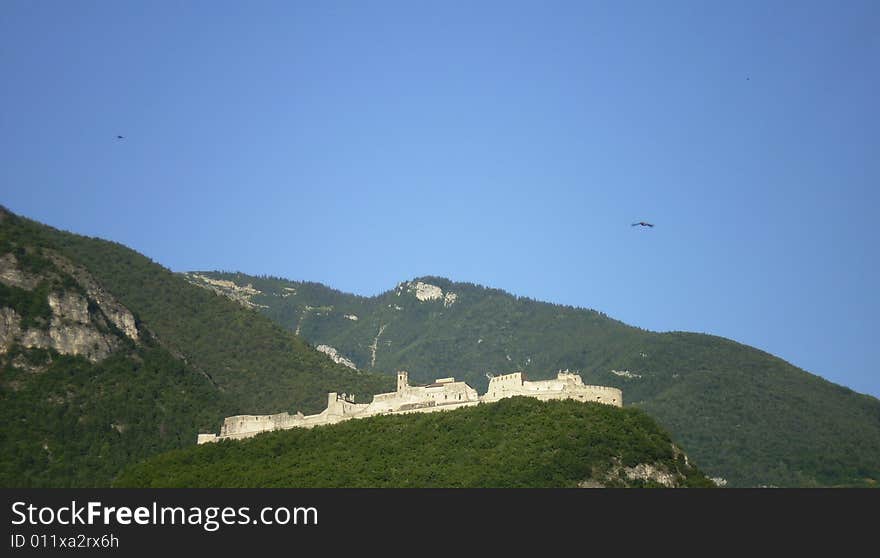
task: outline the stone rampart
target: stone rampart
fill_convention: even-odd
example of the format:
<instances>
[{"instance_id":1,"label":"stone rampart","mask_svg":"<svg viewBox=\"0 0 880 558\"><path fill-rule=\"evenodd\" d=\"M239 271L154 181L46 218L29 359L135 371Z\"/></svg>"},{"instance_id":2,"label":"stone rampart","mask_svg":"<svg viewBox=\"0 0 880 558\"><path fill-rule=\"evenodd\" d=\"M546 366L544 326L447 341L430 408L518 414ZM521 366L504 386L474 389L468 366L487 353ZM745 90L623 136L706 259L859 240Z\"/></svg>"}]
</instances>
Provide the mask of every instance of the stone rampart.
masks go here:
<instances>
[{"instance_id":1,"label":"stone rampart","mask_svg":"<svg viewBox=\"0 0 880 558\"><path fill-rule=\"evenodd\" d=\"M214 442L225 439L244 439L260 433L299 427L304 428L337 423L346 420L381 415L432 412L456 409L516 396L526 396L544 400L571 399L580 401L622 406L622 392L618 388L582 384L581 376L567 372L559 372L556 379L537 381L527 381L521 372L492 377L486 394L480 397L475 390L463 382L457 382L452 378L443 378L424 386L413 386L409 384L407 371L400 371L398 375L396 392L376 394L370 404L357 404L345 395L334 392L329 393L327 407L320 414L310 415L281 413L270 415L242 415L227 417L224 421L219 434L198 434L197 444Z\"/></svg>"}]
</instances>

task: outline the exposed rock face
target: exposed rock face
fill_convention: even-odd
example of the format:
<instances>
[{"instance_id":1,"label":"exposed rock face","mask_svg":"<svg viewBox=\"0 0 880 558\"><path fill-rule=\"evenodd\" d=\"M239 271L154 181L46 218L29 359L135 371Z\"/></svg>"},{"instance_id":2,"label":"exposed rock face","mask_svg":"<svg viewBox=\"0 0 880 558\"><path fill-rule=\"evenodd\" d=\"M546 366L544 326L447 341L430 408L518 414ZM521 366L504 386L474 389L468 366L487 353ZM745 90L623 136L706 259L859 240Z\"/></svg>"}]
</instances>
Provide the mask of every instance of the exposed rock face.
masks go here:
<instances>
[{"instance_id":1,"label":"exposed rock face","mask_svg":"<svg viewBox=\"0 0 880 558\"><path fill-rule=\"evenodd\" d=\"M357 371L356 365L349 359L338 353L338 352L334 347L327 345L318 345L315 349L327 355L335 362L343 365Z\"/></svg>"},{"instance_id":2,"label":"exposed rock face","mask_svg":"<svg viewBox=\"0 0 880 558\"><path fill-rule=\"evenodd\" d=\"M595 478L586 479L578 483L578 488L604 488L608 486L620 486L621 481L625 485L629 485L628 481L654 482L666 488L682 487L686 477L677 472L670 472L663 464L640 463L633 467L622 467L618 464L605 477L603 481Z\"/></svg>"},{"instance_id":3,"label":"exposed rock face","mask_svg":"<svg viewBox=\"0 0 880 558\"><path fill-rule=\"evenodd\" d=\"M444 307L448 307L455 303L457 299L457 294L451 292L447 292L444 296Z\"/></svg>"},{"instance_id":4,"label":"exposed rock face","mask_svg":"<svg viewBox=\"0 0 880 558\"><path fill-rule=\"evenodd\" d=\"M51 317L47 326L22 328L22 317L11 307L0 307L0 354L6 353L16 343L26 348L40 348L51 349L65 355L81 355L94 362L104 359L120 344L120 340L108 325L108 321L126 336L137 343L139 337L135 318L131 312L106 292L88 273L57 254L45 253L57 269L46 272L45 277L31 275L19 269L14 254L6 254L0 257L0 280L5 284L32 291L41 280L58 281L58 271L72 276L82 290L56 288L47 295L47 302L51 311ZM90 309L90 301L95 304Z\"/></svg>"},{"instance_id":5,"label":"exposed rock face","mask_svg":"<svg viewBox=\"0 0 880 558\"><path fill-rule=\"evenodd\" d=\"M90 317L87 300L76 293L50 293L49 304L52 310L52 318L48 329L34 328L22 329L20 316L11 308L0 308L0 353L6 353L13 344L18 343L27 348L39 348L52 349L62 354L84 356L95 363L106 358L119 342L112 333L102 333Z\"/></svg>"},{"instance_id":6,"label":"exposed rock face","mask_svg":"<svg viewBox=\"0 0 880 558\"><path fill-rule=\"evenodd\" d=\"M417 300L422 302L433 301L442 301L445 307L451 307L457 300L457 293L445 292L438 286L419 281L402 283L398 287L398 297L404 290L415 296Z\"/></svg>"},{"instance_id":7,"label":"exposed rock face","mask_svg":"<svg viewBox=\"0 0 880 558\"><path fill-rule=\"evenodd\" d=\"M687 470L692 468L688 458L680 448L672 443L671 450L676 464L671 466L661 461L639 463L630 467L625 467L619 457L613 459L614 464L612 468L604 473L595 470L592 477L584 480L578 486L584 488L591 488L613 486L631 486L635 483L645 483L657 485L667 488L675 488L685 486L687 479Z\"/></svg>"},{"instance_id":8,"label":"exposed rock face","mask_svg":"<svg viewBox=\"0 0 880 558\"><path fill-rule=\"evenodd\" d=\"M443 292L441 288L437 286L420 282L416 282L409 285L409 292L413 293L419 301L427 301L441 299L443 296Z\"/></svg>"},{"instance_id":9,"label":"exposed rock face","mask_svg":"<svg viewBox=\"0 0 880 558\"><path fill-rule=\"evenodd\" d=\"M12 308L2 307L0 310L0 354L6 353L21 333L21 318Z\"/></svg>"},{"instance_id":10,"label":"exposed rock face","mask_svg":"<svg viewBox=\"0 0 880 558\"><path fill-rule=\"evenodd\" d=\"M678 476L669 472L664 467L659 467L646 463L642 463L632 467L627 467L622 470L627 479L634 480L653 481L665 487L673 487L677 485Z\"/></svg>"},{"instance_id":11,"label":"exposed rock face","mask_svg":"<svg viewBox=\"0 0 880 558\"><path fill-rule=\"evenodd\" d=\"M638 379L642 377L641 374L633 373L628 370L622 370L622 371L611 369L611 373L618 376L630 379Z\"/></svg>"},{"instance_id":12,"label":"exposed rock face","mask_svg":"<svg viewBox=\"0 0 880 558\"><path fill-rule=\"evenodd\" d=\"M253 296L263 294L262 291L255 288L249 282L246 286L241 286L230 280L214 279L205 275L197 273L187 272L182 275L190 283L200 287L209 289L230 299L244 306L251 308L268 308L268 306L255 303L252 299ZM285 288L288 292L281 295L284 297L296 294L296 290Z\"/></svg>"},{"instance_id":13,"label":"exposed rock face","mask_svg":"<svg viewBox=\"0 0 880 558\"><path fill-rule=\"evenodd\" d=\"M0 282L9 286L21 288L27 290L32 290L38 284L39 280L36 276L26 273L19 268L15 255L11 253L0 255Z\"/></svg>"},{"instance_id":14,"label":"exposed rock face","mask_svg":"<svg viewBox=\"0 0 880 558\"><path fill-rule=\"evenodd\" d=\"M73 276L79 285L85 289L89 298L94 300L104 315L121 331L132 340L137 341L139 336L135 319L132 313L97 283L88 272L74 265L66 259L52 253L51 258L56 266Z\"/></svg>"},{"instance_id":15,"label":"exposed rock face","mask_svg":"<svg viewBox=\"0 0 880 558\"><path fill-rule=\"evenodd\" d=\"M382 324L379 328L378 332L373 342L370 346L371 354L371 368L375 368L376 357L378 346L379 339L387 326L387 324Z\"/></svg>"},{"instance_id":16,"label":"exposed rock face","mask_svg":"<svg viewBox=\"0 0 880 558\"><path fill-rule=\"evenodd\" d=\"M688 457L683 450L674 444L672 444L673 453L676 459L682 457L685 463L685 466L690 467L691 465Z\"/></svg>"},{"instance_id":17,"label":"exposed rock face","mask_svg":"<svg viewBox=\"0 0 880 558\"><path fill-rule=\"evenodd\" d=\"M88 324L90 321L87 300L78 294L67 292L59 294L51 292L48 296L48 302L53 313L53 317L61 321L71 322L75 324Z\"/></svg>"}]
</instances>

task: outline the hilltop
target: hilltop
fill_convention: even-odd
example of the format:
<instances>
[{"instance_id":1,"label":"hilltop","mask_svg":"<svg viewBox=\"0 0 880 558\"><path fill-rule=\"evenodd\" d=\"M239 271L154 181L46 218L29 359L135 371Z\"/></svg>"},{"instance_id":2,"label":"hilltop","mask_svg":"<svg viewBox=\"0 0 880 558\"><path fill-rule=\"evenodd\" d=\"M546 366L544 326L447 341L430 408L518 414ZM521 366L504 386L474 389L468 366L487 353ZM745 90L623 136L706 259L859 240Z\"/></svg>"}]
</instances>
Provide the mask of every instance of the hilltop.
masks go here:
<instances>
[{"instance_id":1,"label":"hilltop","mask_svg":"<svg viewBox=\"0 0 880 558\"><path fill-rule=\"evenodd\" d=\"M713 486L666 434L642 411L574 401L541 402L530 398L515 398L452 411L404 416L379 416L309 429L295 429L263 434L249 440L220 442L165 453L125 470L114 485L121 487L556 487L706 487Z\"/></svg>"}]
</instances>

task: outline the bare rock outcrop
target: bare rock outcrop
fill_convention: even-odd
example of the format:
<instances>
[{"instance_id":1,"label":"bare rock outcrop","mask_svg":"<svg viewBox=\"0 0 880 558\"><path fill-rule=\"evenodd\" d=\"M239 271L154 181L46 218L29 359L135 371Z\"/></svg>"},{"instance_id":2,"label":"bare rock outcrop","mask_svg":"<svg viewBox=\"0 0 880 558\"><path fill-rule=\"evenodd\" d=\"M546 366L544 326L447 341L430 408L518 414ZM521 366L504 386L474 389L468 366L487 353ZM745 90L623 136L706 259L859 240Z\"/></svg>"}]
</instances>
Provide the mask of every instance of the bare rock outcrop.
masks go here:
<instances>
[{"instance_id":1,"label":"bare rock outcrop","mask_svg":"<svg viewBox=\"0 0 880 558\"><path fill-rule=\"evenodd\" d=\"M323 353L330 357L335 363L343 365L353 370L358 370L354 362L342 355L332 346L322 344L315 347L318 351Z\"/></svg>"},{"instance_id":2,"label":"bare rock outcrop","mask_svg":"<svg viewBox=\"0 0 880 558\"><path fill-rule=\"evenodd\" d=\"M137 341L139 337L136 321L130 310L120 303L102 287L95 280L87 271L75 265L67 259L55 254L50 254L53 263L65 272L73 276L77 283L86 291L88 298L94 300L104 315L121 331L130 339Z\"/></svg>"},{"instance_id":3,"label":"bare rock outcrop","mask_svg":"<svg viewBox=\"0 0 880 558\"><path fill-rule=\"evenodd\" d=\"M0 353L5 353L16 343L26 348L37 348L52 349L62 354L71 355L81 355L94 362L104 360L120 342L111 332L103 333L90 316L86 299L80 295L72 293L50 293L49 304L53 312L48 329L33 327L23 329L21 325L22 319L12 308L0 308Z\"/></svg>"},{"instance_id":4,"label":"bare rock outcrop","mask_svg":"<svg viewBox=\"0 0 880 558\"><path fill-rule=\"evenodd\" d=\"M34 289L39 282L39 278L20 269L17 259L13 253L7 253L0 256L0 282L8 286L16 287L28 290Z\"/></svg>"},{"instance_id":5,"label":"bare rock outcrop","mask_svg":"<svg viewBox=\"0 0 880 558\"><path fill-rule=\"evenodd\" d=\"M44 280L56 286L47 296L47 303L52 313L47 323L43 319L26 327L28 322L11 307L0 307L0 354L6 354L13 345L18 344L25 348L51 349L66 355L80 355L94 362L101 361L120 345L122 340L109 324L113 324L118 331L133 341L138 342L139 334L134 315L96 282L89 273L58 254L45 250L42 255L50 260L56 266L39 275L29 273L21 269L14 254L8 253L0 256L0 283L30 291ZM62 275L68 275L75 280L77 288L66 288L58 287Z\"/></svg>"}]
</instances>

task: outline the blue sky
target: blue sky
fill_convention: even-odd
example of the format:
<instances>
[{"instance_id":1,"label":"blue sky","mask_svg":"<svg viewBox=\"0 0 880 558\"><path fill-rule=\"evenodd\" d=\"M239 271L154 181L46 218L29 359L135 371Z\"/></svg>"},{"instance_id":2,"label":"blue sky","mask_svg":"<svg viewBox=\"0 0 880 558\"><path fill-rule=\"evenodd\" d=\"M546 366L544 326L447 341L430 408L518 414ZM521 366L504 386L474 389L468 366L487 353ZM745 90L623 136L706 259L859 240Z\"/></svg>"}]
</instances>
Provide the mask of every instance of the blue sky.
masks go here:
<instances>
[{"instance_id":1,"label":"blue sky","mask_svg":"<svg viewBox=\"0 0 880 558\"><path fill-rule=\"evenodd\" d=\"M315 281L358 294L375 295L403 280L430 274L497 287L531 298L597 309L640 328L713 333L747 343L858 391L880 395L877 361L880 271L873 215L880 200L880 67L880 2L547 2L61 2L7 0L0 5L0 202L20 214L69 231L121 241L175 271L221 269ZM654 222L653 230L629 227L638 219Z\"/></svg>"}]
</instances>

